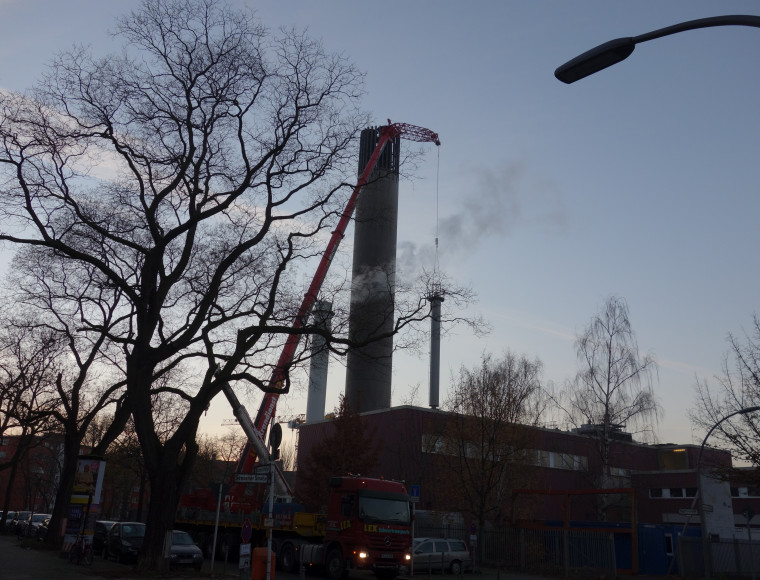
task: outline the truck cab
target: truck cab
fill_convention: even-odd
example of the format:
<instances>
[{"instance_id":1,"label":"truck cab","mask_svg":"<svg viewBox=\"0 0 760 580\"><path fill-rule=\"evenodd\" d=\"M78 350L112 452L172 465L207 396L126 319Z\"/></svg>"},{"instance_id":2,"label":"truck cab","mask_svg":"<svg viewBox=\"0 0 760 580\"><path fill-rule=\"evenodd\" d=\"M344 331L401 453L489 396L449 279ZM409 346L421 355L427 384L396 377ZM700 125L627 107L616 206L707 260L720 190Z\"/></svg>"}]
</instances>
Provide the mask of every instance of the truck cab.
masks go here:
<instances>
[{"instance_id":1,"label":"truck cab","mask_svg":"<svg viewBox=\"0 0 760 580\"><path fill-rule=\"evenodd\" d=\"M393 578L404 571L411 563L411 523L408 492L402 482L353 476L331 477L324 546L325 552L325 564L329 577L336 580L343 576L347 568L372 569L379 578L386 580Z\"/></svg>"}]
</instances>

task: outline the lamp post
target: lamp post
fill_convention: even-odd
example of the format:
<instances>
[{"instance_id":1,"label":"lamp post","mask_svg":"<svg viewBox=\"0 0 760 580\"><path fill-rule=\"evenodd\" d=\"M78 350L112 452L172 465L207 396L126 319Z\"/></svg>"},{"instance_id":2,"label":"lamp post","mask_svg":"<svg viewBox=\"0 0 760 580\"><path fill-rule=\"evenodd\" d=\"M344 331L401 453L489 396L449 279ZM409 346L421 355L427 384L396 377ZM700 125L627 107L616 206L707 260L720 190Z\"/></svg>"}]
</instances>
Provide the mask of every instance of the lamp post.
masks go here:
<instances>
[{"instance_id":1,"label":"lamp post","mask_svg":"<svg viewBox=\"0 0 760 580\"><path fill-rule=\"evenodd\" d=\"M712 27L733 25L740 26L760 27L760 16L752 15L726 15L693 20L673 25L633 37L625 37L611 40L595 47L574 58L557 68L554 73L556 78L564 83L569 84L616 64L627 58L634 50L636 44L689 30Z\"/></svg>"},{"instance_id":2,"label":"lamp post","mask_svg":"<svg viewBox=\"0 0 760 580\"><path fill-rule=\"evenodd\" d=\"M708 550L709 544L707 539L706 521L704 507L705 506L701 472L701 464L703 451L709 437L718 426L728 419L737 415L743 415L760 410L760 406L753 406L740 409L725 416L715 423L710 429L705 436L700 447L697 463L697 476L698 494L700 505L699 509L703 546L703 554L706 578L711 578L711 558L711 554ZM754 578L754 568L752 568L753 576ZM747 524L749 529L749 520Z\"/></svg>"},{"instance_id":3,"label":"lamp post","mask_svg":"<svg viewBox=\"0 0 760 580\"><path fill-rule=\"evenodd\" d=\"M568 61L556 69L554 74L557 79L567 84L575 82L620 62L632 54L637 44L674 34L690 30L720 26L746 26L760 28L760 15L726 15L699 19L683 22L636 36L613 39L595 47ZM697 496L700 502L700 515L704 553L707 559L707 536L704 511L704 496L701 478L701 463L703 450L710 435L722 422L736 415L749 413L760 410L760 405L738 410L722 418L708 431L700 447L697 464L698 492ZM710 577L710 565L705 558L705 574Z\"/></svg>"}]
</instances>

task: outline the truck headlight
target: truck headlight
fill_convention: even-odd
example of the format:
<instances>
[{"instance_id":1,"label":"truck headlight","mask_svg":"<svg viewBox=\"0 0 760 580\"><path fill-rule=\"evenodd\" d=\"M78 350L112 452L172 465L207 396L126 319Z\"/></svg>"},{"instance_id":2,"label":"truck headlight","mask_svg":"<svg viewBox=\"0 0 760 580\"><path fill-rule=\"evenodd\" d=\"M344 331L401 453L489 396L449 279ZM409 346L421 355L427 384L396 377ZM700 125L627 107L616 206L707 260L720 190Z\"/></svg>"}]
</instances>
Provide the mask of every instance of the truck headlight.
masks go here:
<instances>
[{"instance_id":1,"label":"truck headlight","mask_svg":"<svg viewBox=\"0 0 760 580\"><path fill-rule=\"evenodd\" d=\"M406 561L410 561L412 558L410 553L406 553L404 556L404 558Z\"/></svg>"},{"instance_id":2,"label":"truck headlight","mask_svg":"<svg viewBox=\"0 0 760 580\"><path fill-rule=\"evenodd\" d=\"M358 558L363 559L367 559L369 555L368 554L367 552L363 550L359 550L357 553Z\"/></svg>"}]
</instances>

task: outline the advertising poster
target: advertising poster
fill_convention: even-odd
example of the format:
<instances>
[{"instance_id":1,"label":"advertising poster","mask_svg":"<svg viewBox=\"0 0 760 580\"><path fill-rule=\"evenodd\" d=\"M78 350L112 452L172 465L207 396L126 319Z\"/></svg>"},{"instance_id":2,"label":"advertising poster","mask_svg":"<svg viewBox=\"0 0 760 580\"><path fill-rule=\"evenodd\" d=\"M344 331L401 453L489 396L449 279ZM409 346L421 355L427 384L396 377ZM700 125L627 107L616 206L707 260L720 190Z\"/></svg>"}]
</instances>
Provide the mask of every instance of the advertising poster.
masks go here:
<instances>
[{"instance_id":1,"label":"advertising poster","mask_svg":"<svg viewBox=\"0 0 760 580\"><path fill-rule=\"evenodd\" d=\"M66 522L63 549L68 552L74 544L79 534L83 535L87 543L91 543L100 503L106 462L101 458L90 456L81 456L78 461Z\"/></svg>"}]
</instances>

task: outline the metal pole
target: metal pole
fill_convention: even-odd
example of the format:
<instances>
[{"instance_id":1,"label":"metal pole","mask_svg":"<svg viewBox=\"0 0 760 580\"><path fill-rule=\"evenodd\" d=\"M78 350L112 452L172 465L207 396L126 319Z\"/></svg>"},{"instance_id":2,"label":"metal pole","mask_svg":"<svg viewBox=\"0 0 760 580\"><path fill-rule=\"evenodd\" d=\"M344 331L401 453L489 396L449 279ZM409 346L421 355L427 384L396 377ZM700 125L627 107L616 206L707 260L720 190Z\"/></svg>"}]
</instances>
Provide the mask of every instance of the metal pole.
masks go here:
<instances>
[{"instance_id":1,"label":"metal pole","mask_svg":"<svg viewBox=\"0 0 760 580\"><path fill-rule=\"evenodd\" d=\"M415 532L416 508L414 503L411 503L411 535L410 558L411 556L410 565L410 575L414 578L414 551L415 549L414 544Z\"/></svg>"},{"instance_id":2,"label":"metal pole","mask_svg":"<svg viewBox=\"0 0 760 580\"><path fill-rule=\"evenodd\" d=\"M755 568L753 551L752 544L751 526L750 523L752 518L754 514L750 508L746 508L744 512L744 517L745 515L748 534L748 543L749 552L750 568L752 580L756 580Z\"/></svg>"},{"instance_id":3,"label":"metal pole","mask_svg":"<svg viewBox=\"0 0 760 580\"><path fill-rule=\"evenodd\" d=\"M274 488L275 468L274 461L270 461L269 465L270 469L269 512L269 517L272 523L272 527L269 528L267 548L266 580L271 580L272 548L272 538L274 526L274 516L273 512L274 498ZM274 425L274 417L272 417L272 425ZM270 453L272 451L270 446Z\"/></svg>"},{"instance_id":4,"label":"metal pole","mask_svg":"<svg viewBox=\"0 0 760 580\"><path fill-rule=\"evenodd\" d=\"M210 571L213 573L214 567L216 549L217 541L218 529L222 496L222 483L219 484L218 501L214 530L212 548Z\"/></svg>"},{"instance_id":5,"label":"metal pole","mask_svg":"<svg viewBox=\"0 0 760 580\"><path fill-rule=\"evenodd\" d=\"M700 518L702 537L704 566L705 577L709 580L711 577L712 559L712 555L708 539L706 518L704 508L704 487L702 484L701 467L702 455L708 439L714 430L722 423L733 416L746 414L760 410L760 406L752 406L735 411L723 417L712 426L705 436L700 447L697 463L698 495L700 506Z\"/></svg>"}]
</instances>

